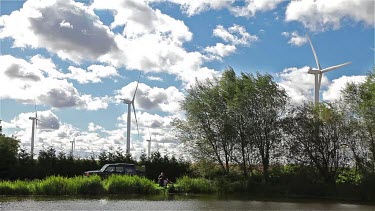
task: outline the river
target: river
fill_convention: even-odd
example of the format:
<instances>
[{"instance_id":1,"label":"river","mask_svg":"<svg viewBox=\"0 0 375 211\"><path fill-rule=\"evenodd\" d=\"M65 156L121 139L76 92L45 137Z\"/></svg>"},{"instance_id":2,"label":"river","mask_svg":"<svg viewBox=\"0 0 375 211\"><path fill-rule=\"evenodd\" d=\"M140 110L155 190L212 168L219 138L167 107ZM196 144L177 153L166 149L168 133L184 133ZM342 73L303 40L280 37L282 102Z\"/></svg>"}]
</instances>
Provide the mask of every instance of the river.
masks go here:
<instances>
[{"instance_id":1,"label":"river","mask_svg":"<svg viewBox=\"0 0 375 211\"><path fill-rule=\"evenodd\" d=\"M40 211L49 210L47 211L56 210L165 210L245 210L341 210L375 210L375 205L356 204L347 202L340 202L321 200L305 200L255 199L240 197L224 197L196 195L179 195L157 196L141 196L114 197L91 197L87 198L66 196L62 197L0 197L0 210L35 210Z\"/></svg>"}]
</instances>

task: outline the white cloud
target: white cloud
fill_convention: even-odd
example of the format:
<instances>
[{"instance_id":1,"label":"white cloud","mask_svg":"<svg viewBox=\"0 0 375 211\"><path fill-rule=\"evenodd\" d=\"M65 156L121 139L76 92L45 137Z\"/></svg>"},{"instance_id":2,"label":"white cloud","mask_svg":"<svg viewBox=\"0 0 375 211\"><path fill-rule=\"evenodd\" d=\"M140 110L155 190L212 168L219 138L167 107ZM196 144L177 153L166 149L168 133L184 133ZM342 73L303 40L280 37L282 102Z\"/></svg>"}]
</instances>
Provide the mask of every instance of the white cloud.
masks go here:
<instances>
[{"instance_id":1,"label":"white cloud","mask_svg":"<svg viewBox=\"0 0 375 211\"><path fill-rule=\"evenodd\" d=\"M226 29L221 25L218 25L213 31L213 35L222 39L226 42L230 43L234 45L249 45L253 42L257 41L258 39L257 35L252 35L248 33L244 27L239 25L234 24L233 26Z\"/></svg>"},{"instance_id":2,"label":"white cloud","mask_svg":"<svg viewBox=\"0 0 375 211\"><path fill-rule=\"evenodd\" d=\"M88 125L88 131L92 132L95 131L103 129L100 125L97 125L92 122L91 121Z\"/></svg>"},{"instance_id":3,"label":"white cloud","mask_svg":"<svg viewBox=\"0 0 375 211\"><path fill-rule=\"evenodd\" d=\"M59 70L58 70L54 62L49 58L45 58L41 55L38 54L38 55L33 56L30 60L30 62L35 69L38 69L47 74L49 77L54 78L64 78L65 76L66 75Z\"/></svg>"},{"instance_id":4,"label":"white cloud","mask_svg":"<svg viewBox=\"0 0 375 211\"><path fill-rule=\"evenodd\" d=\"M283 0L244 0L244 6L236 6L232 5L237 1L235 0L188 0L190 1L182 0L147 0L147 2L154 3L165 2L169 2L180 5L182 11L189 16L196 15L209 10L214 10L227 9L231 12L236 16L251 17L255 16L256 12L263 12L272 10L276 8L278 4L280 4Z\"/></svg>"},{"instance_id":5,"label":"white cloud","mask_svg":"<svg viewBox=\"0 0 375 211\"><path fill-rule=\"evenodd\" d=\"M219 73L202 66L207 57L198 52L188 52L183 47L183 43L192 40L192 34L187 26L182 22L162 13L158 9L154 9L149 6L147 2L131 0L127 1L111 1L95 0L91 7L97 9L107 9L114 10L114 22L110 24L112 28L119 26L124 26L123 36L119 35L115 35L115 40L120 49L121 53L110 53L100 58L101 62L109 63L117 67L123 66L127 69L158 73L163 72L170 74L176 75L177 79L182 81L185 87L195 83L195 79L202 80L213 77Z\"/></svg>"},{"instance_id":6,"label":"white cloud","mask_svg":"<svg viewBox=\"0 0 375 211\"><path fill-rule=\"evenodd\" d=\"M233 45L226 45L222 43L218 43L214 46L209 46L204 49L204 51L213 55L214 56L224 57L229 55L235 52L236 51L236 47Z\"/></svg>"},{"instance_id":7,"label":"white cloud","mask_svg":"<svg viewBox=\"0 0 375 211\"><path fill-rule=\"evenodd\" d=\"M163 72L177 76L177 80L181 80L184 86L187 87L195 83L195 79L204 80L207 78L212 78L219 73L211 69L202 66L205 60L205 56L198 52L189 52L180 46L172 43L162 36L154 34L148 34L137 38L131 39L127 39L117 35L116 40L121 49L124 54L118 55L113 55L107 58L106 62L111 63L116 66L124 66L128 69L142 70L147 73L147 72L158 73Z\"/></svg>"},{"instance_id":8,"label":"white cloud","mask_svg":"<svg viewBox=\"0 0 375 211\"><path fill-rule=\"evenodd\" d=\"M142 83L139 83L138 89L136 94L135 105L137 109L148 110L156 109L160 110L164 112L172 113L181 112L180 106L180 102L184 99L183 93L179 91L176 87L171 86L165 89L164 88L152 87ZM116 99L132 99L136 86L137 82L133 82L128 84L128 85L117 91Z\"/></svg>"},{"instance_id":9,"label":"white cloud","mask_svg":"<svg viewBox=\"0 0 375 211\"><path fill-rule=\"evenodd\" d=\"M298 46L298 47L304 45L308 41L306 36L302 36L298 34L299 33L295 31L290 33L288 32L282 32L282 35L287 38L289 38L291 39L287 42L291 45Z\"/></svg>"},{"instance_id":10,"label":"white cloud","mask_svg":"<svg viewBox=\"0 0 375 211\"><path fill-rule=\"evenodd\" d=\"M73 29L73 25L71 25L68 21L67 23L64 19L60 24L60 27L70 28Z\"/></svg>"},{"instance_id":11,"label":"white cloud","mask_svg":"<svg viewBox=\"0 0 375 211\"><path fill-rule=\"evenodd\" d=\"M53 0L49 1L39 0L30 0L25 2L20 10L14 11L9 15L0 16L0 38L4 38L9 37L15 40L13 44L16 47L44 48L64 59L68 59L77 63L83 60L96 60L107 53L118 51L117 46L114 40L114 36L107 26L103 25L93 11L89 9L81 3L78 3L71 0Z\"/></svg>"},{"instance_id":12,"label":"white cloud","mask_svg":"<svg viewBox=\"0 0 375 211\"><path fill-rule=\"evenodd\" d=\"M153 76L147 76L147 79L151 81L158 81L163 82L163 79L161 77Z\"/></svg>"},{"instance_id":13,"label":"white cloud","mask_svg":"<svg viewBox=\"0 0 375 211\"><path fill-rule=\"evenodd\" d=\"M115 10L114 22L110 25L112 29L118 26L125 26L123 33L126 38L131 39L139 37L146 34L159 34L168 37L169 41L178 44L192 39L192 34L184 23L160 12L161 10L153 9L144 1L133 0L121 1L111 1L111 3L105 0L95 0L91 6L92 8L99 9L108 9Z\"/></svg>"},{"instance_id":14,"label":"white cloud","mask_svg":"<svg viewBox=\"0 0 375 211\"><path fill-rule=\"evenodd\" d=\"M13 99L22 102L34 103L34 98L36 99L38 104L44 104L55 108L68 107L75 107L81 109L95 110L105 108L108 106L108 97L93 97L90 95L86 95L79 93L75 87L65 79L58 79L51 77L47 77L42 73L45 73L45 67L52 66L53 63L48 63L44 67L39 61L51 61L43 59L40 57L33 57L30 63L22 59L19 59L9 55L2 55L0 58L1 67L0 65L0 97L4 98ZM51 70L45 74L58 75L62 74L56 70Z\"/></svg>"},{"instance_id":15,"label":"white cloud","mask_svg":"<svg viewBox=\"0 0 375 211\"><path fill-rule=\"evenodd\" d=\"M285 0L245 0L245 6L233 6L228 9L236 16L247 17L253 17L258 12L263 12L273 10L277 7L277 5L284 1Z\"/></svg>"},{"instance_id":16,"label":"white cloud","mask_svg":"<svg viewBox=\"0 0 375 211\"><path fill-rule=\"evenodd\" d=\"M312 100L313 95L314 91L314 85L315 81L314 79L314 75L307 73L309 68L310 67L304 67L299 69L295 67L285 69L278 75L279 79L278 84L285 89L288 95L291 99L292 103L299 104ZM321 89L325 87L329 82L326 76L323 74L321 85Z\"/></svg>"},{"instance_id":17,"label":"white cloud","mask_svg":"<svg viewBox=\"0 0 375 211\"><path fill-rule=\"evenodd\" d=\"M328 101L333 101L338 100L341 98L342 94L342 89L349 83L353 83L357 84L365 82L366 76L341 76L340 78L332 80L332 84L331 82L328 86L328 89L322 93L323 99L323 100Z\"/></svg>"},{"instance_id":18,"label":"white cloud","mask_svg":"<svg viewBox=\"0 0 375 211\"><path fill-rule=\"evenodd\" d=\"M40 130L54 130L59 129L61 123L60 122L57 116L50 110L45 110L47 111L36 111L38 116L36 117L39 119L37 129ZM22 113L20 114L9 122L9 124L7 124L7 128L15 128L24 129L31 128L32 123L29 117L35 117L36 113L34 112L30 112L28 113Z\"/></svg>"},{"instance_id":19,"label":"white cloud","mask_svg":"<svg viewBox=\"0 0 375 211\"><path fill-rule=\"evenodd\" d=\"M374 26L375 22L374 14L375 2L371 0L329 0L331 1L323 0L303 0L299 1L291 1L288 5L286 11L286 22L295 21L301 22L306 28L308 28L313 31L323 31L329 29L336 29L340 28L344 21L351 20L357 22L362 22L367 25Z\"/></svg>"},{"instance_id":20,"label":"white cloud","mask_svg":"<svg viewBox=\"0 0 375 211\"><path fill-rule=\"evenodd\" d=\"M65 74L64 78L67 78L76 80L80 83L84 84L89 83L97 83L102 82L102 78L118 77L119 75L117 71L114 67L110 66L96 65L91 65L86 70L79 68L71 66L67 67L70 72L71 73Z\"/></svg>"},{"instance_id":21,"label":"white cloud","mask_svg":"<svg viewBox=\"0 0 375 211\"><path fill-rule=\"evenodd\" d=\"M195 15L208 10L213 9L217 10L222 8L229 7L236 0L192 0L188 1L182 0L167 0L176 4L180 4L181 6L182 11L189 15L190 16ZM151 0L151 2L154 1L160 1L158 0Z\"/></svg>"}]
</instances>

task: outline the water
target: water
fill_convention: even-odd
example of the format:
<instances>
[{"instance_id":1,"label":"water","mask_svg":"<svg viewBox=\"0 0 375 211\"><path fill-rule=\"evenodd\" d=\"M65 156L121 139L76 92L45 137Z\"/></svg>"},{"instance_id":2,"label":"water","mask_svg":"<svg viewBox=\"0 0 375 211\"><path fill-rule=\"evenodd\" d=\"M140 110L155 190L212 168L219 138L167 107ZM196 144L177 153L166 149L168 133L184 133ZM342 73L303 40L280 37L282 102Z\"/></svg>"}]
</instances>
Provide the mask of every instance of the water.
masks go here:
<instances>
[{"instance_id":1,"label":"water","mask_svg":"<svg viewBox=\"0 0 375 211\"><path fill-rule=\"evenodd\" d=\"M310 200L296 200L292 201L276 200L247 199L235 197L230 197L222 198L214 196L169 195L171 196L138 196L116 197L83 198L67 197L4 197L0 198L0 210L39 210L37 211L49 210L137 210L216 210L303 210L375 210L375 205L351 204L350 203L326 201Z\"/></svg>"}]
</instances>

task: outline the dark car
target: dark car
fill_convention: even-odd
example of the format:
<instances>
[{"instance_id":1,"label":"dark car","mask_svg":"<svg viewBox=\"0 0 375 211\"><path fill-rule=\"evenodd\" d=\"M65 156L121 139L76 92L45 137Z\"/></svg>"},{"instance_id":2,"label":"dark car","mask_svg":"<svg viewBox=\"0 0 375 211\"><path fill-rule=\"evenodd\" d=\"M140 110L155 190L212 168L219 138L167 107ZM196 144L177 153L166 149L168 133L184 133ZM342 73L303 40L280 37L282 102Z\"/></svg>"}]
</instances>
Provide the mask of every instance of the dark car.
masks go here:
<instances>
[{"instance_id":1,"label":"dark car","mask_svg":"<svg viewBox=\"0 0 375 211\"><path fill-rule=\"evenodd\" d=\"M137 173L137 171L134 165L135 164L118 163L114 163L116 164L106 164L99 170L88 171L84 172L84 175L88 176L93 175L105 176L104 177L114 174L125 175L136 175Z\"/></svg>"}]
</instances>

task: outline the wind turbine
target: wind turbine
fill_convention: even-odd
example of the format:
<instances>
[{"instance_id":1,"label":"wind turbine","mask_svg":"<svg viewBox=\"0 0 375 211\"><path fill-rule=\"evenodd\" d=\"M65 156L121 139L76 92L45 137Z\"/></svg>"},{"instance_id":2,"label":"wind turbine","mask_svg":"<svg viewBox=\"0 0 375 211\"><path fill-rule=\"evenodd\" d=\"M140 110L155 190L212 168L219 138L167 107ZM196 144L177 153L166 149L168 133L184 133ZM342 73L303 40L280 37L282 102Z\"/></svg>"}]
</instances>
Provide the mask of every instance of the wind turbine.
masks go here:
<instances>
[{"instance_id":1,"label":"wind turbine","mask_svg":"<svg viewBox=\"0 0 375 211\"><path fill-rule=\"evenodd\" d=\"M138 132L138 136L139 136L139 132L137 120L135 108L134 102L136 94L138 87L141 74L140 72L140 74L137 83L136 87L132 100L124 99L120 99L124 102L123 103L128 105L127 122L127 138L126 153L129 154L130 154L130 138L131 120L131 107L133 107L134 114L136 122Z\"/></svg>"},{"instance_id":2,"label":"wind turbine","mask_svg":"<svg viewBox=\"0 0 375 211\"><path fill-rule=\"evenodd\" d=\"M76 136L75 138L74 136L73 141L70 141L72 145L71 146L71 156L74 157L74 152L75 144L75 140Z\"/></svg>"},{"instance_id":3,"label":"wind turbine","mask_svg":"<svg viewBox=\"0 0 375 211\"><path fill-rule=\"evenodd\" d=\"M145 140L148 142L148 157L150 160L151 152L151 140L152 142L150 131L148 127L149 133L149 140Z\"/></svg>"},{"instance_id":4,"label":"wind turbine","mask_svg":"<svg viewBox=\"0 0 375 211\"><path fill-rule=\"evenodd\" d=\"M0 120L0 137L2 134L2 125L1 124L2 120Z\"/></svg>"},{"instance_id":5,"label":"wind turbine","mask_svg":"<svg viewBox=\"0 0 375 211\"><path fill-rule=\"evenodd\" d=\"M308 71L309 74L314 74L315 78L315 90L314 103L316 106L319 102L319 92L321 84L322 77L323 73L325 73L338 68L351 64L351 62L347 62L342 64L329 67L322 69L319 62L314 48L310 38L308 34L306 32L306 35L308 39L313 52L313 53L317 67L317 69L314 69L310 67Z\"/></svg>"},{"instance_id":6,"label":"wind turbine","mask_svg":"<svg viewBox=\"0 0 375 211\"><path fill-rule=\"evenodd\" d=\"M34 150L34 145L35 131L37 127L38 121L40 121L37 116L36 103L35 101L34 103L35 117L29 117L30 120L32 120L32 126L31 143L31 160L33 160Z\"/></svg>"}]
</instances>

